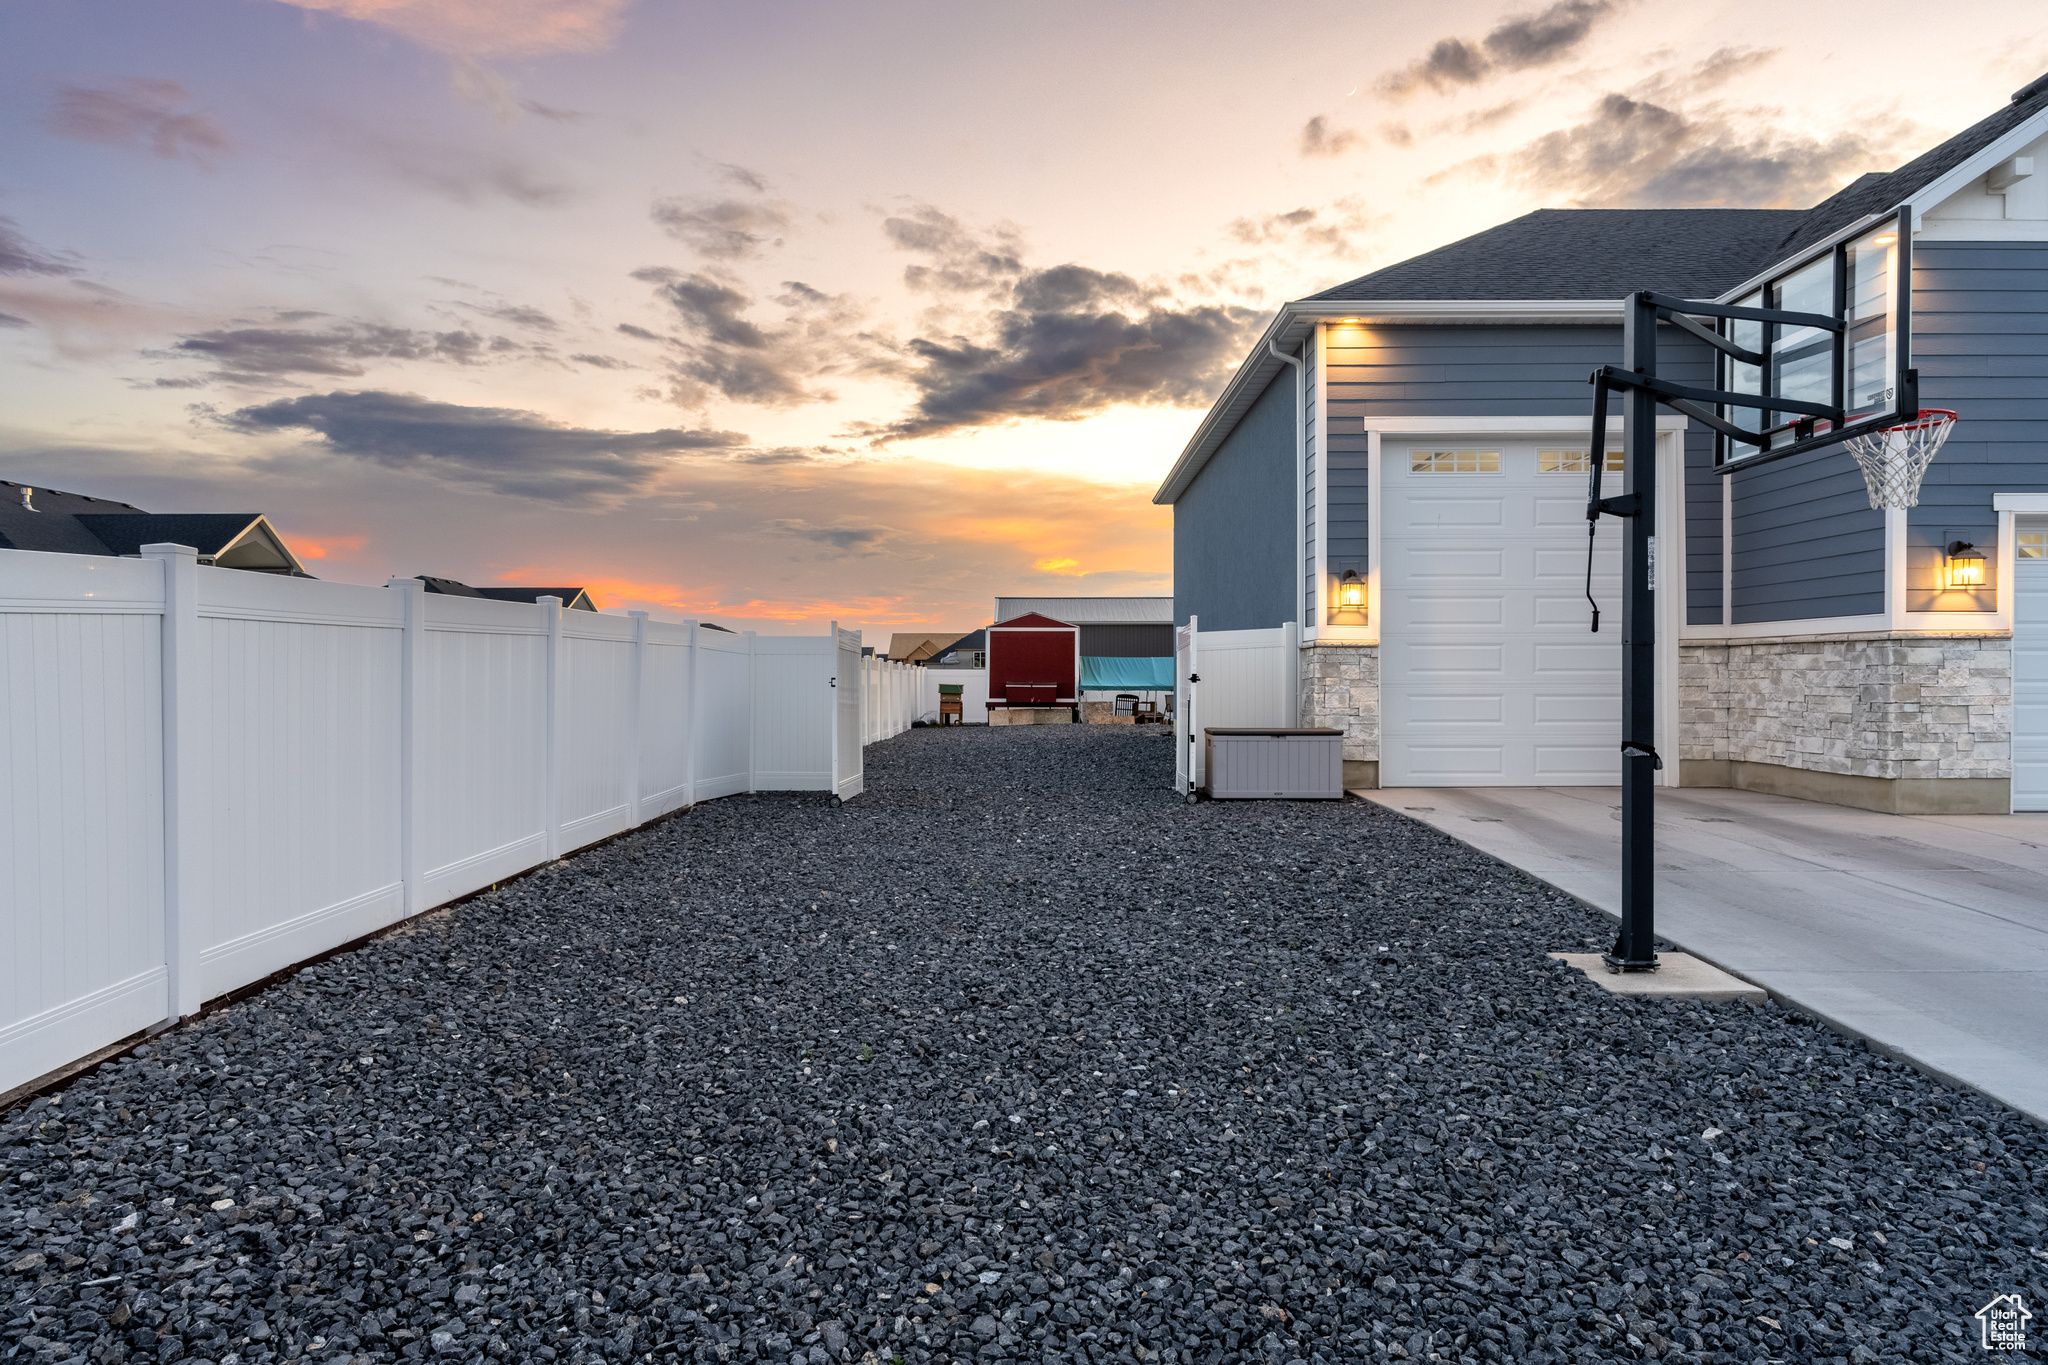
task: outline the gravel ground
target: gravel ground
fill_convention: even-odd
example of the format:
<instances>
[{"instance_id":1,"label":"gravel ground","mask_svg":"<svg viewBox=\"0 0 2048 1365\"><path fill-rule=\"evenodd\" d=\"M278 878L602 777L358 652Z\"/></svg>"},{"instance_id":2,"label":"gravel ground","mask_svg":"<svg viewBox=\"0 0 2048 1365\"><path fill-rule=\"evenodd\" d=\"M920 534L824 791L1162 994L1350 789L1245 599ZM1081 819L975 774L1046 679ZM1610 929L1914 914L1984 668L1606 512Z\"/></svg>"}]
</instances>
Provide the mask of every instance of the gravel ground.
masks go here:
<instances>
[{"instance_id":1,"label":"gravel ground","mask_svg":"<svg viewBox=\"0 0 2048 1365\"><path fill-rule=\"evenodd\" d=\"M1617 1000L1542 956L1603 943L1605 920L1426 828L1364 802L1182 805L1164 785L1169 745L1154 731L1089 727L914 732L870 750L869 793L839 810L804 794L723 799L438 915L187 1027L0 1121L0 1359L126 1360L901 1361L1960 1360L1979 1356L1973 1312L1999 1292L2043 1293L2043 1135L1987 1100L1954 1092L1778 1009Z\"/></svg>"}]
</instances>

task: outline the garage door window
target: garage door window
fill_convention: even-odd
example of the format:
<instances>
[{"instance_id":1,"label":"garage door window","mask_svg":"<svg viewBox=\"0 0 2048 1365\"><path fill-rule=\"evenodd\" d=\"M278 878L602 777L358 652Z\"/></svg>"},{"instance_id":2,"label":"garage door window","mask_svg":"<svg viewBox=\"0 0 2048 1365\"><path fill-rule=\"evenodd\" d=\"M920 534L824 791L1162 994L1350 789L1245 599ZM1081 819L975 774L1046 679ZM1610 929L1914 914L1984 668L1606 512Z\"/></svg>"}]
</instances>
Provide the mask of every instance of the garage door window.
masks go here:
<instances>
[{"instance_id":1,"label":"garage door window","mask_svg":"<svg viewBox=\"0 0 2048 1365\"><path fill-rule=\"evenodd\" d=\"M2022 559L2037 559L2048 558L2048 529L2020 529L2016 537L2016 556Z\"/></svg>"},{"instance_id":2,"label":"garage door window","mask_svg":"<svg viewBox=\"0 0 2048 1365\"><path fill-rule=\"evenodd\" d=\"M1411 452L1411 473L1498 473L1500 469L1500 452L1496 450L1459 450L1437 451L1417 450Z\"/></svg>"},{"instance_id":3,"label":"garage door window","mask_svg":"<svg viewBox=\"0 0 2048 1365\"><path fill-rule=\"evenodd\" d=\"M1567 473L1586 474L1590 472L1587 452L1583 449L1546 449L1537 451L1538 473ZM1623 470L1623 452L1617 449L1607 451L1604 472L1620 474Z\"/></svg>"}]
</instances>

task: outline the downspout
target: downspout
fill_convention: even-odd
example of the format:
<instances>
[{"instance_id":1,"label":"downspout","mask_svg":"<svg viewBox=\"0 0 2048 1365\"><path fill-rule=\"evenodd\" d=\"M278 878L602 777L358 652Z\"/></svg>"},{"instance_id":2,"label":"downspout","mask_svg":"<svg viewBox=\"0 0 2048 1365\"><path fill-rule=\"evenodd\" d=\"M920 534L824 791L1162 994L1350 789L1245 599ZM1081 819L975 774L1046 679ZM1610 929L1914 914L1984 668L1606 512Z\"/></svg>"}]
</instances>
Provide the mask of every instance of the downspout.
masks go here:
<instances>
[{"instance_id":1,"label":"downspout","mask_svg":"<svg viewBox=\"0 0 2048 1365\"><path fill-rule=\"evenodd\" d=\"M1266 344L1271 355L1293 367L1296 377L1295 427L1296 431L1296 458L1294 464L1296 494L1294 518L1296 531L1296 552L1289 575L1290 599L1296 606L1295 616L1301 621L1308 613L1300 607L1302 602L1305 556L1305 458L1305 362L1300 358L1283 352L1271 338Z\"/></svg>"}]
</instances>

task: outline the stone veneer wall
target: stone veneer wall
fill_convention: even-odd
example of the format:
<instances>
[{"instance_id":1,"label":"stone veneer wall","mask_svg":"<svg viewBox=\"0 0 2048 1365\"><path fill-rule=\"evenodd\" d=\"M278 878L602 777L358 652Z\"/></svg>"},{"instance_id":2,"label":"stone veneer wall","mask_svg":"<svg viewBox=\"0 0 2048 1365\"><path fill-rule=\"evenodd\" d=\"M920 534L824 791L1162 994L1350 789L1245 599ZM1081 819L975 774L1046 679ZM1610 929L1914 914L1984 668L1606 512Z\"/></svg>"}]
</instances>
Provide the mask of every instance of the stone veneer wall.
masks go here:
<instances>
[{"instance_id":1,"label":"stone veneer wall","mask_svg":"<svg viewBox=\"0 0 2048 1365\"><path fill-rule=\"evenodd\" d=\"M1808 771L1885 779L2010 778L2012 654L2008 638L1858 635L1795 641L1680 645L1680 753L1685 760L1764 763Z\"/></svg>"},{"instance_id":2,"label":"stone veneer wall","mask_svg":"<svg viewBox=\"0 0 2048 1365\"><path fill-rule=\"evenodd\" d=\"M1377 764L1380 755L1378 650L1376 645L1313 643L1302 646L1300 678L1300 723L1305 727L1329 727L1344 730L1343 755L1348 764L1362 762ZM1347 784L1355 784L1355 777L1347 775Z\"/></svg>"}]
</instances>

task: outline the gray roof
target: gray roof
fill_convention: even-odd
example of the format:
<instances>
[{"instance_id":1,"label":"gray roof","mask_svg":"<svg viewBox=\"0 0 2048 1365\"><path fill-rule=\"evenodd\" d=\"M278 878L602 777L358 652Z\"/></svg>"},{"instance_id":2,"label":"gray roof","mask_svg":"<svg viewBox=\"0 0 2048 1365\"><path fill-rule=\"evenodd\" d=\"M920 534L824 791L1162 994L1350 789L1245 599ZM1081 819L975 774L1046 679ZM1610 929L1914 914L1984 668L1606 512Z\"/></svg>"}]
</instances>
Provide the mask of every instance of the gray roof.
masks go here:
<instances>
[{"instance_id":1,"label":"gray roof","mask_svg":"<svg viewBox=\"0 0 2048 1365\"><path fill-rule=\"evenodd\" d=\"M1784 239L1806 216L1803 211L1758 209L1543 209L1309 297L1329 301L1419 300L1613 300L1645 287L1683 297L1710 298L1739 283L1774 259Z\"/></svg>"},{"instance_id":2,"label":"gray roof","mask_svg":"<svg viewBox=\"0 0 2048 1365\"><path fill-rule=\"evenodd\" d=\"M541 597L555 597L563 603L564 609L596 611L596 606L585 589L578 587L503 587L477 588L449 578L426 575L417 575L429 593L523 603L537 603Z\"/></svg>"},{"instance_id":3,"label":"gray roof","mask_svg":"<svg viewBox=\"0 0 2048 1365\"><path fill-rule=\"evenodd\" d=\"M1173 597L1102 597L1000 597L996 599L995 621L1002 622L1033 612L1067 624L1173 624Z\"/></svg>"},{"instance_id":4,"label":"gray roof","mask_svg":"<svg viewBox=\"0 0 2048 1365\"><path fill-rule=\"evenodd\" d=\"M262 571L304 573L257 513L180 513L152 514L126 503L0 480L0 548L81 555L136 557L144 545L160 543L191 546L203 561L211 561L238 544L259 544L276 549L286 561L274 570L265 565Z\"/></svg>"},{"instance_id":5,"label":"gray roof","mask_svg":"<svg viewBox=\"0 0 2048 1365\"><path fill-rule=\"evenodd\" d=\"M0 548L45 552L104 556L110 553L105 543L77 518L81 513L138 513L142 510L124 503L0 480ZM30 491L32 508L23 504L24 491Z\"/></svg>"}]
</instances>

